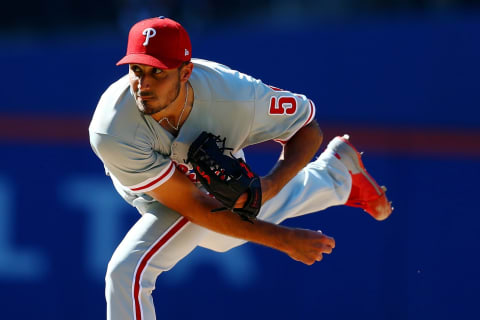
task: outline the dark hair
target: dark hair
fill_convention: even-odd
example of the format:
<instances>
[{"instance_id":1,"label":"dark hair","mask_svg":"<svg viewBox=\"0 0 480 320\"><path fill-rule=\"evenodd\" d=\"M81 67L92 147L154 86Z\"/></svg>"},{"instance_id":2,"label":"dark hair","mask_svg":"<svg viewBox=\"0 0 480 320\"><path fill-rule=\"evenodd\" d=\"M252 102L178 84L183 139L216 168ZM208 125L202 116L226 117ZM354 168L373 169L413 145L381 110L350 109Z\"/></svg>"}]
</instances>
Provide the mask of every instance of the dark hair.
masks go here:
<instances>
[{"instance_id":1,"label":"dark hair","mask_svg":"<svg viewBox=\"0 0 480 320\"><path fill-rule=\"evenodd\" d=\"M186 61L182 62L182 63L178 68L179 72L183 67L191 62L189 59L188 61Z\"/></svg>"}]
</instances>

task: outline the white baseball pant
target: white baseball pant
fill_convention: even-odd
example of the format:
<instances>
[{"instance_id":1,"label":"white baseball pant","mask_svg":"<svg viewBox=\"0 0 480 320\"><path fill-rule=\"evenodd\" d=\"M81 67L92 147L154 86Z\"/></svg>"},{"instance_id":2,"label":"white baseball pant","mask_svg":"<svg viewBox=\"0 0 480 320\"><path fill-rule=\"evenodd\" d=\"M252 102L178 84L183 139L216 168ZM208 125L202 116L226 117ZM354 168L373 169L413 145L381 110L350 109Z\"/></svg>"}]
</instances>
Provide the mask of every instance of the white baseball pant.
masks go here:
<instances>
[{"instance_id":1,"label":"white baseball pant","mask_svg":"<svg viewBox=\"0 0 480 320\"><path fill-rule=\"evenodd\" d=\"M130 230L115 251L108 265L106 281L107 320L149 320L156 319L154 305L151 293L154 289L156 280L161 273L170 269L198 245L216 251L223 252L247 242L246 241L222 235L192 223L176 212L158 203L158 201L142 207L136 207L143 215ZM264 204L259 214L259 219L278 224L289 218L319 211L331 206L344 204L347 200L351 189L351 177L343 163L327 149L318 159L310 163L302 170L273 198Z\"/></svg>"}]
</instances>

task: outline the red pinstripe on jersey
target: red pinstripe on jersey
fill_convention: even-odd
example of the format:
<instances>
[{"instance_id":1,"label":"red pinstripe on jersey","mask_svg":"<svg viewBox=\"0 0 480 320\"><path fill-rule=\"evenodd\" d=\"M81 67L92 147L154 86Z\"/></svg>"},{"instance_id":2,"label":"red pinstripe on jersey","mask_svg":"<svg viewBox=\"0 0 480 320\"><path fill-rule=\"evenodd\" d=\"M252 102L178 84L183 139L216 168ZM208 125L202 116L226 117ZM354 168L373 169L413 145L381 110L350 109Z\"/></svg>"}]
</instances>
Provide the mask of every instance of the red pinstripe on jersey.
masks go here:
<instances>
[{"instance_id":1,"label":"red pinstripe on jersey","mask_svg":"<svg viewBox=\"0 0 480 320\"><path fill-rule=\"evenodd\" d=\"M135 320L142 320L143 318L142 308L140 299L141 283L142 276L145 269L150 261L171 239L189 222L186 218L182 216L155 242L149 250L146 251L144 255L140 260L134 273L133 294L133 304L135 316Z\"/></svg>"},{"instance_id":2,"label":"red pinstripe on jersey","mask_svg":"<svg viewBox=\"0 0 480 320\"><path fill-rule=\"evenodd\" d=\"M316 108L315 110L315 106L312 100L308 99L310 106L310 113L309 117L306 122L305 122L303 126L305 126L311 122L315 114Z\"/></svg>"},{"instance_id":3,"label":"red pinstripe on jersey","mask_svg":"<svg viewBox=\"0 0 480 320\"><path fill-rule=\"evenodd\" d=\"M132 191L140 191L145 190L154 185L160 182L171 174L175 168L174 163L170 161L170 164L166 170L162 173L161 172L160 176L149 182L144 185L129 187ZM162 183L166 181L166 180L162 182Z\"/></svg>"},{"instance_id":4,"label":"red pinstripe on jersey","mask_svg":"<svg viewBox=\"0 0 480 320\"><path fill-rule=\"evenodd\" d=\"M272 90L277 91L286 91L288 90L281 89L277 87L269 85L267 86L270 87Z\"/></svg>"}]
</instances>

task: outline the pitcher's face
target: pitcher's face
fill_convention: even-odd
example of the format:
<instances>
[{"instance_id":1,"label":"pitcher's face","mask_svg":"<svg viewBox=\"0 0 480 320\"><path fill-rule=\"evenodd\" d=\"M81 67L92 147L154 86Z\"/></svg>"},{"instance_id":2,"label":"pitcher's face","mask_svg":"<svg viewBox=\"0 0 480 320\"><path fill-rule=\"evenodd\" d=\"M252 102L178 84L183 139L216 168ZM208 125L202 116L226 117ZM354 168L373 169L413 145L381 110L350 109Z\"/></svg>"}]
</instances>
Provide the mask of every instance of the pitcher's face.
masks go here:
<instances>
[{"instance_id":1,"label":"pitcher's face","mask_svg":"<svg viewBox=\"0 0 480 320\"><path fill-rule=\"evenodd\" d=\"M131 87L134 93L134 97L138 108L142 113L150 115L154 114L164 109L177 99L180 92L181 80L181 72L182 68L179 68L164 70L154 67L140 64L129 64L129 78Z\"/></svg>"}]
</instances>

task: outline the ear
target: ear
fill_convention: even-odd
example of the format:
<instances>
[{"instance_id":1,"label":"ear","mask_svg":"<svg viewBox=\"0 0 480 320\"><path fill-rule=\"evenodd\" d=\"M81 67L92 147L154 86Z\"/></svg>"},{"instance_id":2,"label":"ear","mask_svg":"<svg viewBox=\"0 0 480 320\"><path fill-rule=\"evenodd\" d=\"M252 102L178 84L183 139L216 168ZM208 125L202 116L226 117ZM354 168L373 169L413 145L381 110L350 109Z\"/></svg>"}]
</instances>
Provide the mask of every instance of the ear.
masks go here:
<instances>
[{"instance_id":1,"label":"ear","mask_svg":"<svg viewBox=\"0 0 480 320\"><path fill-rule=\"evenodd\" d=\"M187 82L190 77L192 73L193 69L193 64L194 63L190 62L189 63L182 67L182 68L180 71L180 78L182 82Z\"/></svg>"}]
</instances>

